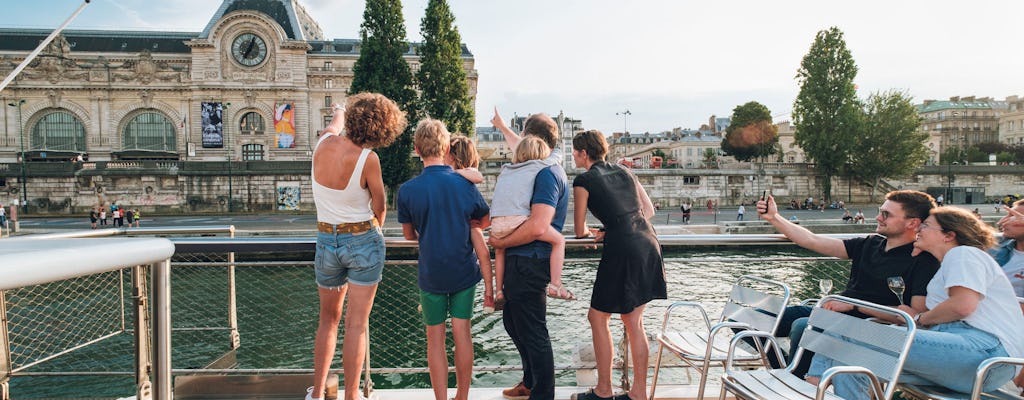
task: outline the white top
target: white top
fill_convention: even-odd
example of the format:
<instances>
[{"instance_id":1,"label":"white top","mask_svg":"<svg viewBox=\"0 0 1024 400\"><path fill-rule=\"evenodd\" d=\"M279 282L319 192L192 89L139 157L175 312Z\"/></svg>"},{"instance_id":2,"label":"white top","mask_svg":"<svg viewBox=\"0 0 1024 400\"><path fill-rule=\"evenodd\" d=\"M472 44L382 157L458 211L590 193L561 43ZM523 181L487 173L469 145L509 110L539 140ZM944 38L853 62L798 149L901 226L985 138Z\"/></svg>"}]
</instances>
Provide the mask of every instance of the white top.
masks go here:
<instances>
[{"instance_id":1,"label":"white top","mask_svg":"<svg viewBox=\"0 0 1024 400\"><path fill-rule=\"evenodd\" d=\"M930 310L949 298L948 289L955 286L965 287L979 293L983 296L975 311L962 320L973 327L997 336L1010 357L1024 357L1024 335L1019 334L1024 322L1024 316L1009 281L1001 268L986 252L971 246L957 246L946 253L938 271L928 285L927 290L926 305Z\"/></svg>"},{"instance_id":2,"label":"white top","mask_svg":"<svg viewBox=\"0 0 1024 400\"><path fill-rule=\"evenodd\" d=\"M314 200L317 211L317 220L324 223L335 224L369 221L374 217L370 205L371 196L368 189L362 188L360 184L365 162L371 150L363 148L345 189L339 190L324 186L317 182L315 173L311 171L311 183ZM317 144L321 142L331 135L324 135ZM314 151L314 160L317 155Z\"/></svg>"},{"instance_id":3,"label":"white top","mask_svg":"<svg viewBox=\"0 0 1024 400\"><path fill-rule=\"evenodd\" d=\"M1020 297L1024 297L1024 252L1016 249L1012 249L1012 254L1009 260L1002 268L1014 289L1016 296Z\"/></svg>"},{"instance_id":4,"label":"white top","mask_svg":"<svg viewBox=\"0 0 1024 400\"><path fill-rule=\"evenodd\" d=\"M741 204L738 208L738 214L744 214L745 212L745 207Z\"/></svg>"}]
</instances>

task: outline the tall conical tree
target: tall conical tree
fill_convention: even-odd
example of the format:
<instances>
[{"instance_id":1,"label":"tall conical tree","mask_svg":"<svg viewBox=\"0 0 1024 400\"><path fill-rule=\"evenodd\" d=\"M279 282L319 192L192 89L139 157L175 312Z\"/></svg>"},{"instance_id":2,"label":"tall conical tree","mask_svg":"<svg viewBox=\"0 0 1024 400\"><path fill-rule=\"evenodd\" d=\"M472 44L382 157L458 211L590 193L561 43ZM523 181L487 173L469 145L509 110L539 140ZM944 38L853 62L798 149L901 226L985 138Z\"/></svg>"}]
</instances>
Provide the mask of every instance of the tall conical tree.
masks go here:
<instances>
[{"instance_id":1,"label":"tall conical tree","mask_svg":"<svg viewBox=\"0 0 1024 400\"><path fill-rule=\"evenodd\" d=\"M834 27L819 32L809 51L803 58L797 77L800 84L800 91L794 103L792 114L795 127L795 140L809 158L815 162L823 176L824 198L831 199L831 178L848 162L853 143L860 131L863 118L862 106L856 95L854 82L858 69L839 29Z\"/></svg>"},{"instance_id":2,"label":"tall conical tree","mask_svg":"<svg viewBox=\"0 0 1024 400\"><path fill-rule=\"evenodd\" d=\"M473 110L473 100L469 94L467 78L461 57L462 53L461 38L454 21L454 17L446 0L430 0L421 23L421 34L425 41L418 50L420 57L420 68L417 74L417 79L421 93L421 106L427 115L445 122L450 131L473 135L475 118Z\"/></svg>"},{"instance_id":3,"label":"tall conical tree","mask_svg":"<svg viewBox=\"0 0 1024 400\"><path fill-rule=\"evenodd\" d=\"M413 131L419 119L417 96L414 87L413 75L403 56L409 50L400 0L367 0L361 27L361 45L360 56L353 68L354 78L348 93L373 92L380 93L395 101L401 109L407 113L408 127L389 147L377 150L381 163L384 183L392 193L403 183L411 177L414 170L411 157L413 146Z\"/></svg>"}]
</instances>

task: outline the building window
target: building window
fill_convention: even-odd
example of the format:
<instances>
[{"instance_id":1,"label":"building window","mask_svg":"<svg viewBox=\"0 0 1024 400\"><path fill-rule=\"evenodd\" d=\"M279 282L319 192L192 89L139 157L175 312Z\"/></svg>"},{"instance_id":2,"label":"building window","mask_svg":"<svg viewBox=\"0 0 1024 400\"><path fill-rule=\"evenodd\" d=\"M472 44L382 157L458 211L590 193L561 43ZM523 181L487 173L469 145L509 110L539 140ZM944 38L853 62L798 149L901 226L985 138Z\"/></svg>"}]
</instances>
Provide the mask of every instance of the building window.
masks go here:
<instances>
[{"instance_id":1,"label":"building window","mask_svg":"<svg viewBox=\"0 0 1024 400\"><path fill-rule=\"evenodd\" d=\"M239 133L244 134L260 135L264 134L265 126L263 117L258 112L247 112L242 117L239 124Z\"/></svg>"},{"instance_id":2,"label":"building window","mask_svg":"<svg viewBox=\"0 0 1024 400\"><path fill-rule=\"evenodd\" d=\"M122 149L127 150L176 151L175 129L172 123L163 115L157 112L145 112L137 115L128 122L124 129Z\"/></svg>"},{"instance_id":3,"label":"building window","mask_svg":"<svg viewBox=\"0 0 1024 400\"><path fill-rule=\"evenodd\" d=\"M333 118L333 115L325 115L323 121L323 127L325 128L330 125L331 122Z\"/></svg>"},{"instance_id":4,"label":"building window","mask_svg":"<svg viewBox=\"0 0 1024 400\"><path fill-rule=\"evenodd\" d=\"M327 108L332 107L330 106L334 103L333 102L332 96L325 96L324 99L324 107Z\"/></svg>"},{"instance_id":5,"label":"building window","mask_svg":"<svg viewBox=\"0 0 1024 400\"><path fill-rule=\"evenodd\" d=\"M85 143L85 128L76 117L66 111L56 111L43 116L33 127L31 137L30 150L40 150L84 152L86 148Z\"/></svg>"},{"instance_id":6,"label":"building window","mask_svg":"<svg viewBox=\"0 0 1024 400\"><path fill-rule=\"evenodd\" d=\"M683 184L686 185L698 185L700 182L700 177L698 176L684 176L683 179Z\"/></svg>"},{"instance_id":7,"label":"building window","mask_svg":"<svg viewBox=\"0 0 1024 400\"><path fill-rule=\"evenodd\" d=\"M329 71L333 69L331 61L326 61L325 60L323 69L326 71Z\"/></svg>"},{"instance_id":8,"label":"building window","mask_svg":"<svg viewBox=\"0 0 1024 400\"><path fill-rule=\"evenodd\" d=\"M324 87L327 89L332 89L333 87L333 80L331 79L325 79Z\"/></svg>"},{"instance_id":9,"label":"building window","mask_svg":"<svg viewBox=\"0 0 1024 400\"><path fill-rule=\"evenodd\" d=\"M244 144L242 147L242 159L245 161L260 161L264 159L263 155L264 153L264 146L259 144Z\"/></svg>"}]
</instances>

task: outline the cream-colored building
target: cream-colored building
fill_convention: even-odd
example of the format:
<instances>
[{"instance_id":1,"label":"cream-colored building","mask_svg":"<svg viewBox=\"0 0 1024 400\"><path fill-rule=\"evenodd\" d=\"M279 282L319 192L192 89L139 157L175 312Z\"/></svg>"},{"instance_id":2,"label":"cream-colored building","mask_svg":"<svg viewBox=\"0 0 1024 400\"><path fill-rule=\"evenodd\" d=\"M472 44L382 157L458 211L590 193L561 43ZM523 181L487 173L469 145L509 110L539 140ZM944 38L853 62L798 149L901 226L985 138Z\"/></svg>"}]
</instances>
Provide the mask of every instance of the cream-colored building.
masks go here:
<instances>
[{"instance_id":1,"label":"cream-colored building","mask_svg":"<svg viewBox=\"0 0 1024 400\"><path fill-rule=\"evenodd\" d=\"M1000 141L999 130L1000 115L1007 111L1007 101L998 101L988 97L976 98L972 96L965 97L951 97L948 101L936 100L927 100L917 106L919 115L922 119L921 129L928 133L932 137L928 144L934 156L930 158L930 164L957 162L961 160L939 160L946 149L954 148L964 150L981 143L994 143Z\"/></svg>"},{"instance_id":2,"label":"cream-colored building","mask_svg":"<svg viewBox=\"0 0 1024 400\"><path fill-rule=\"evenodd\" d=\"M1021 146L1024 145L1024 99L1017 96L1009 96L1006 101L1008 107L1006 111L999 116L999 141L1004 144Z\"/></svg>"},{"instance_id":3,"label":"cream-colored building","mask_svg":"<svg viewBox=\"0 0 1024 400\"><path fill-rule=\"evenodd\" d=\"M224 0L207 25L197 32L165 32L66 30L3 92L3 102L14 105L1 107L0 162L17 162L22 151L29 162L64 160L86 153L90 161L127 160L234 161L308 161L318 133L330 121L330 103L344 102L353 77L353 66L361 53L358 39L325 39L318 23L296 0ZM49 32L41 29L0 29L0 74L9 74ZM469 94L475 97L478 85L473 56L464 46L462 59L469 78ZM419 64L412 44L404 56L415 71Z\"/></svg>"}]
</instances>

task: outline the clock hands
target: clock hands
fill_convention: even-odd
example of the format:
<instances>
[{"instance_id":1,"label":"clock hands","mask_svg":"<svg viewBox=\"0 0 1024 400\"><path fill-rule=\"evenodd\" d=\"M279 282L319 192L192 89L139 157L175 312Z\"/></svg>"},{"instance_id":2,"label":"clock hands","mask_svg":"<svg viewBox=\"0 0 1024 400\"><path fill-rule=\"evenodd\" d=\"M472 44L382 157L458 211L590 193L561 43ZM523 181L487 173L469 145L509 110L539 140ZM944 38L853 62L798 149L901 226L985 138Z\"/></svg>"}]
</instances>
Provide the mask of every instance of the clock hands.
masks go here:
<instances>
[{"instance_id":1,"label":"clock hands","mask_svg":"<svg viewBox=\"0 0 1024 400\"><path fill-rule=\"evenodd\" d=\"M254 36L250 41L250 42L242 56L247 59L251 58L249 56L252 51L254 48L256 42L256 38Z\"/></svg>"}]
</instances>

